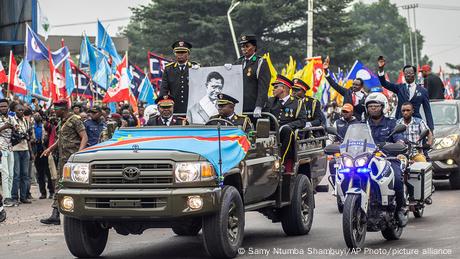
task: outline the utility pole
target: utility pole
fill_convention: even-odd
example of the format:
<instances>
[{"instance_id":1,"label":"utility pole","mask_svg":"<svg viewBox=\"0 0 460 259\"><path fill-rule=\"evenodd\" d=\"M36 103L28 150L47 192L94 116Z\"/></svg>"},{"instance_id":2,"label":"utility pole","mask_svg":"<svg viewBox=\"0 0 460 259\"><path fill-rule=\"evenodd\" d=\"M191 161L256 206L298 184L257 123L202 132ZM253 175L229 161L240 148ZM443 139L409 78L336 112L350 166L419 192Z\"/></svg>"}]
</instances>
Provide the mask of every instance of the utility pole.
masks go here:
<instances>
[{"instance_id":1,"label":"utility pole","mask_svg":"<svg viewBox=\"0 0 460 259\"><path fill-rule=\"evenodd\" d=\"M419 66L419 58L418 53L419 53L418 49L417 38L416 19L416 15L415 8L419 7L418 6L418 4L413 4L413 12L414 26L414 30L415 48L415 57L417 68L418 70Z\"/></svg>"},{"instance_id":2,"label":"utility pole","mask_svg":"<svg viewBox=\"0 0 460 259\"><path fill-rule=\"evenodd\" d=\"M233 25L230 14L240 3L240 1L236 1L232 0L231 4L227 12L227 16L231 33L234 46L236 54L236 59L240 58L240 53L239 51L235 33L233 26Z\"/></svg>"},{"instance_id":3,"label":"utility pole","mask_svg":"<svg viewBox=\"0 0 460 259\"><path fill-rule=\"evenodd\" d=\"M407 64L406 55L406 46L403 42L403 65L406 65Z\"/></svg>"},{"instance_id":4,"label":"utility pole","mask_svg":"<svg viewBox=\"0 0 460 259\"><path fill-rule=\"evenodd\" d=\"M410 9L414 9L414 28L415 26L415 8L419 7L418 6L418 4L413 4L409 5L405 5L400 7L407 10L408 22L409 32L411 59L411 63L412 65L416 65L418 68L418 53L417 42L417 38L416 29L415 32L415 47L416 63L414 63L413 45L412 40L412 31L410 23Z\"/></svg>"},{"instance_id":5,"label":"utility pole","mask_svg":"<svg viewBox=\"0 0 460 259\"><path fill-rule=\"evenodd\" d=\"M308 8L307 15L308 13L307 28L307 58L309 58L313 56L313 0L308 0Z\"/></svg>"}]
</instances>

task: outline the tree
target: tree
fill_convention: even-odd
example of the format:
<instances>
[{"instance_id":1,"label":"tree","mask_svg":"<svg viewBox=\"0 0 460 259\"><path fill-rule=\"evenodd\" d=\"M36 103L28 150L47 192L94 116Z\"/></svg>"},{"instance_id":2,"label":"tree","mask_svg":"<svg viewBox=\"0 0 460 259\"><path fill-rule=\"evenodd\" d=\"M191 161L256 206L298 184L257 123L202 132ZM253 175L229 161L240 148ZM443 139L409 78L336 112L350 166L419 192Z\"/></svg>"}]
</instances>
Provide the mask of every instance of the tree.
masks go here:
<instances>
[{"instance_id":1,"label":"tree","mask_svg":"<svg viewBox=\"0 0 460 259\"><path fill-rule=\"evenodd\" d=\"M389 0L382 0L368 5L361 2L354 4L351 14L353 18L354 26L362 29L362 36L356 41L360 50L358 57L363 62L370 68L375 68L378 55L384 55L387 61L386 71L390 73L390 78L396 79L400 70L404 67L403 52L403 44L406 44L406 53L409 64L410 60L409 29L405 18L398 13L398 9L395 4L391 4ZM421 52L424 40L422 35L417 30L417 37L419 53L420 58ZM429 63L428 57L424 56L419 62L420 64Z\"/></svg>"},{"instance_id":2,"label":"tree","mask_svg":"<svg viewBox=\"0 0 460 259\"><path fill-rule=\"evenodd\" d=\"M150 50L165 54L171 53L170 44L179 38L186 39L194 45L191 58L204 65L217 65L225 63L231 63L236 59L231 35L226 15L231 0L191 0L187 1L171 0L153 0L150 4L132 9L134 14L123 34L130 39L130 59L138 63L145 63L146 52ZM243 2L231 13L237 37L244 33L253 33L259 38L258 47L262 53L270 52L274 65L285 63L290 55L299 60L306 58L307 25L307 1L301 0L249 0ZM314 12L314 55L329 54L344 62L352 62L354 54L352 50L353 44L348 38L353 39L359 31L354 29L349 15L344 11L352 0L339 1L325 0L317 3Z\"/></svg>"}]
</instances>

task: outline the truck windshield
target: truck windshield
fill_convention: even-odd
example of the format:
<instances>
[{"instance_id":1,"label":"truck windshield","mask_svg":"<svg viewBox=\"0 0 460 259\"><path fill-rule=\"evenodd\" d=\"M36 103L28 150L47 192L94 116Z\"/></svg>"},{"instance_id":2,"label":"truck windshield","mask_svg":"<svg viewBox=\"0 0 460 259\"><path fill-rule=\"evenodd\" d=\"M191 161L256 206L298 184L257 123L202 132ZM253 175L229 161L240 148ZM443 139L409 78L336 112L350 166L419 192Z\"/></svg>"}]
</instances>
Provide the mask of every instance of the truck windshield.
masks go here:
<instances>
[{"instance_id":1,"label":"truck windshield","mask_svg":"<svg viewBox=\"0 0 460 259\"><path fill-rule=\"evenodd\" d=\"M354 124L349 126L344 139L340 147L340 151L342 154L345 153L355 157L361 154L366 153L374 152L376 150L376 146L371 134L371 132L367 124Z\"/></svg>"}]
</instances>

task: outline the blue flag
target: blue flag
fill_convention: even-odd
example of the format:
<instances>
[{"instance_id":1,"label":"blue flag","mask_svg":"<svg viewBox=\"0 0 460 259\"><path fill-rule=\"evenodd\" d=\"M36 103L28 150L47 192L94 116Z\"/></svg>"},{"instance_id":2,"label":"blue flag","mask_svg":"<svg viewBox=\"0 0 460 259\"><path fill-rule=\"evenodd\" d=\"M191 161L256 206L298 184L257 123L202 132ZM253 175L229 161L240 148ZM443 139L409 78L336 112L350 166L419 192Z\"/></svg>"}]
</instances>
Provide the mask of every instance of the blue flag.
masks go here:
<instances>
[{"instance_id":1,"label":"blue flag","mask_svg":"<svg viewBox=\"0 0 460 259\"><path fill-rule=\"evenodd\" d=\"M136 98L138 97L140 90L141 89L139 89L145 76L146 76L142 69L130 62L128 62L128 70L131 72L132 76L130 87L133 94Z\"/></svg>"},{"instance_id":2,"label":"blue flag","mask_svg":"<svg viewBox=\"0 0 460 259\"><path fill-rule=\"evenodd\" d=\"M80 48L79 66L81 68L87 68L89 65L89 61L88 50L86 41L86 37L87 36L83 37L82 42Z\"/></svg>"},{"instance_id":3,"label":"blue flag","mask_svg":"<svg viewBox=\"0 0 460 259\"><path fill-rule=\"evenodd\" d=\"M39 60L49 60L49 51L47 47L42 43L38 35L33 32L31 28L27 25L26 38L26 61ZM63 61L69 57L70 53L67 47L63 47L59 49L51 53L51 54L55 67L58 67Z\"/></svg>"},{"instance_id":4,"label":"blue flag","mask_svg":"<svg viewBox=\"0 0 460 259\"><path fill-rule=\"evenodd\" d=\"M110 77L112 73L111 67L109 65L106 58L102 58L104 59L99 63L98 68L93 78L93 82L97 83L97 84L105 90L107 90L107 88L109 85L110 81Z\"/></svg>"},{"instance_id":5,"label":"blue flag","mask_svg":"<svg viewBox=\"0 0 460 259\"><path fill-rule=\"evenodd\" d=\"M18 68L20 71L19 78L25 83L27 91L30 92L32 91L32 69L28 61L27 61L23 59L19 65Z\"/></svg>"},{"instance_id":6,"label":"blue flag","mask_svg":"<svg viewBox=\"0 0 460 259\"><path fill-rule=\"evenodd\" d=\"M147 76L145 76L139 88L139 93L138 100L145 102L149 105L151 105L155 103L156 97L153 86L151 85L150 81Z\"/></svg>"},{"instance_id":7,"label":"blue flag","mask_svg":"<svg viewBox=\"0 0 460 259\"><path fill-rule=\"evenodd\" d=\"M380 86L380 82L377 76L361 62L358 60L356 60L350 71L347 76L345 81L355 80L353 79L359 78L363 79L365 87L370 88L377 86Z\"/></svg>"},{"instance_id":8,"label":"blue flag","mask_svg":"<svg viewBox=\"0 0 460 259\"><path fill-rule=\"evenodd\" d=\"M47 60L49 59L48 54L49 53L47 48L41 41L38 35L33 32L31 28L27 25L26 36L26 59L27 61L38 60Z\"/></svg>"},{"instance_id":9,"label":"blue flag","mask_svg":"<svg viewBox=\"0 0 460 259\"><path fill-rule=\"evenodd\" d=\"M98 19L98 26L97 43L97 47L100 49L107 51L107 53L109 53L112 58L113 62L117 65L121 62L121 58L118 53L117 54L116 48L110 36L105 29L100 21Z\"/></svg>"},{"instance_id":10,"label":"blue flag","mask_svg":"<svg viewBox=\"0 0 460 259\"><path fill-rule=\"evenodd\" d=\"M65 84L67 95L70 96L75 88L75 84L72 71L69 60L65 60Z\"/></svg>"},{"instance_id":11,"label":"blue flag","mask_svg":"<svg viewBox=\"0 0 460 259\"><path fill-rule=\"evenodd\" d=\"M42 88L40 82L38 80L35 68L35 65L32 70L32 92L33 94L42 95Z\"/></svg>"},{"instance_id":12,"label":"blue flag","mask_svg":"<svg viewBox=\"0 0 460 259\"><path fill-rule=\"evenodd\" d=\"M91 76L94 76L97 70L97 60L96 55L94 51L94 49L91 44L88 37L86 36L85 35L86 48L88 55L88 61L90 69L90 72Z\"/></svg>"}]
</instances>

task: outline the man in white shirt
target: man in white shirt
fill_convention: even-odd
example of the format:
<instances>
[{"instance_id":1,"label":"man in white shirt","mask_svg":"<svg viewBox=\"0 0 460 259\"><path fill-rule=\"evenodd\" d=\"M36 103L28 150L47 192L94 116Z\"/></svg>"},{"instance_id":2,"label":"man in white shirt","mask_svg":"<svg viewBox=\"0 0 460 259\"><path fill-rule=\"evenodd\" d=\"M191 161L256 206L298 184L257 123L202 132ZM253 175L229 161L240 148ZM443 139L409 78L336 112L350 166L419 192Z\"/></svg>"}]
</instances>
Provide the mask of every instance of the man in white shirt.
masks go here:
<instances>
[{"instance_id":1,"label":"man in white shirt","mask_svg":"<svg viewBox=\"0 0 460 259\"><path fill-rule=\"evenodd\" d=\"M8 116L9 106L9 102L5 99L0 99L0 146L1 156L0 171L2 180L3 198L5 199L3 206L8 207L15 205L15 204L11 198L11 191L13 183L14 173L14 155L12 149L11 138L12 130L15 126L13 118Z\"/></svg>"}]
</instances>

